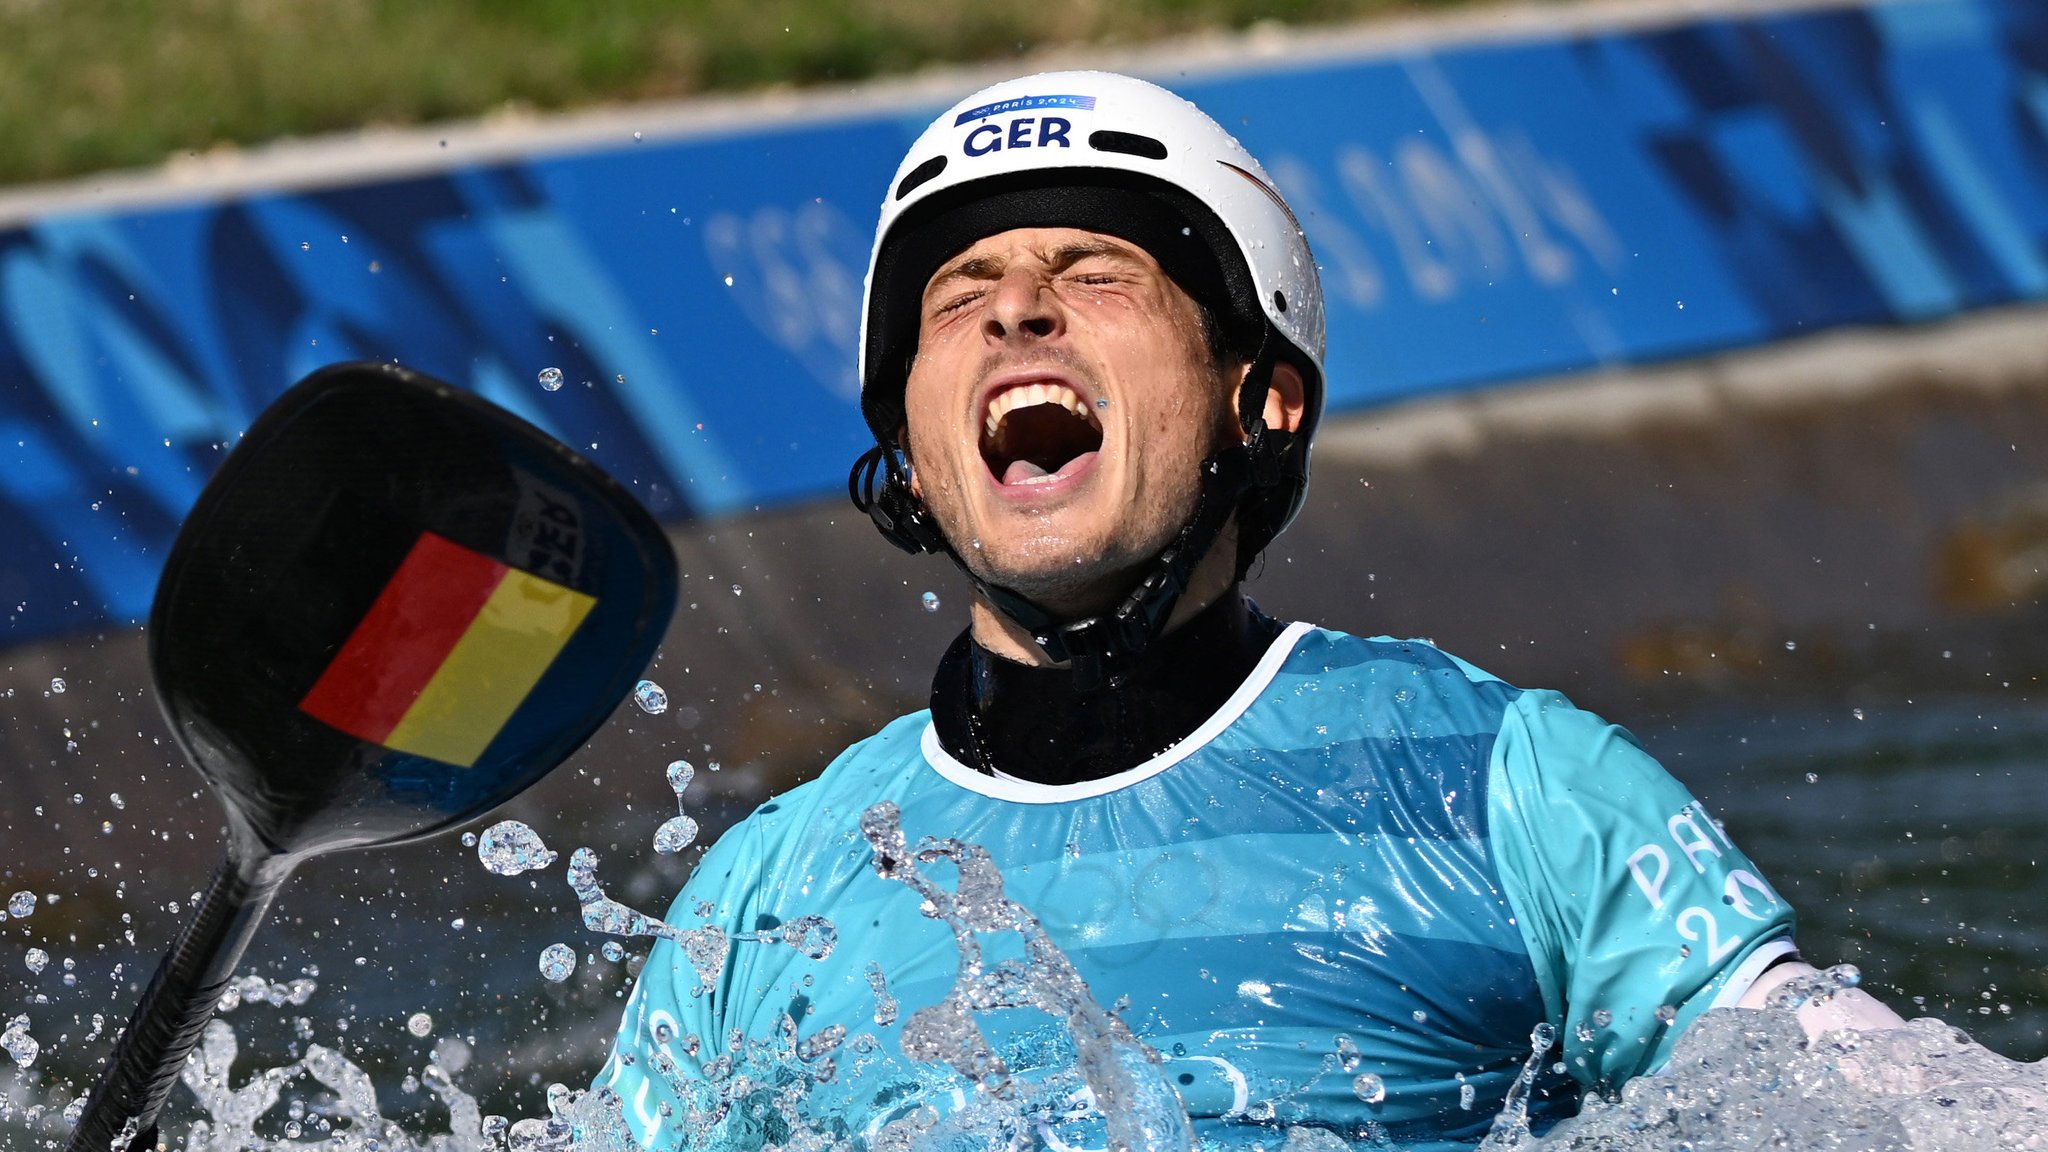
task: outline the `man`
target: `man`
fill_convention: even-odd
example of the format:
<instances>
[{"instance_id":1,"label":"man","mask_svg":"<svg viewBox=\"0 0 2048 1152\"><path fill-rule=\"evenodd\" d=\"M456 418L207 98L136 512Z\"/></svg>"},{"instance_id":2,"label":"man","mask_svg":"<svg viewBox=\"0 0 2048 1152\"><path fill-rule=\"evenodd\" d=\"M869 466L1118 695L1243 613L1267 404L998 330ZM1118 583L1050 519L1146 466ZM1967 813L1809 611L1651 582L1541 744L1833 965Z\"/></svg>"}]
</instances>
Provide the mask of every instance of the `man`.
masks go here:
<instances>
[{"instance_id":1,"label":"man","mask_svg":"<svg viewBox=\"0 0 2048 1152\"><path fill-rule=\"evenodd\" d=\"M1067 72L1000 83L946 111L912 146L888 192L870 270L863 342L863 411L879 443L854 470L855 499L893 542L954 558L975 587L971 624L938 665L930 711L898 720L727 834L704 859L669 919L683 937L652 952L604 1073L635 1135L651 1147L1100 1147L1174 1138L1174 1120L1138 1123L1150 1074L1169 1087L1203 1147L1468 1147L1482 1137L1526 1063L1530 1114L1539 1127L1572 1110L1581 1086L1608 1088L1660 1066L1678 1033L1709 1006L1755 1003L1795 972L1791 911L1697 803L1626 736L1553 693L1518 690L1424 643L1365 639L1264 617L1239 590L1246 568L1300 507L1324 392L1321 296L1313 260L1292 215L1257 162L1208 117L1170 93L1122 76ZM836 951L781 947L822 915L837 925ZM1837 1019L1896 1020L1860 992L1835 1001ZM1562 1047L1531 1061L1531 1028L1548 1023Z\"/></svg>"}]
</instances>

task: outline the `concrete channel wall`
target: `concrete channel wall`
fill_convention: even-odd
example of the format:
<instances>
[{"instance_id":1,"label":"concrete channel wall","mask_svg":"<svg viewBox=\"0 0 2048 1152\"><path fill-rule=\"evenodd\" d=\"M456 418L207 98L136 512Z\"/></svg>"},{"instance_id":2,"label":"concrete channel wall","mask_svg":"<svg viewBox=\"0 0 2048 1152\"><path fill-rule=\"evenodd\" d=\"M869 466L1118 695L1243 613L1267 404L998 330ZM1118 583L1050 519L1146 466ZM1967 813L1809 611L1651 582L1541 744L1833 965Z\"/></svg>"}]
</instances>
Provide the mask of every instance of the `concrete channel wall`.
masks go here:
<instances>
[{"instance_id":1,"label":"concrete channel wall","mask_svg":"<svg viewBox=\"0 0 2048 1152\"><path fill-rule=\"evenodd\" d=\"M343 358L394 359L476 389L585 449L672 522L788 507L835 494L862 439L852 378L860 285L875 207L901 150L929 114L989 75L949 73L857 92L613 111L560 121L390 134L185 162L146 177L110 176L0 199L0 440L0 527L13 553L0 572L0 644L141 619L164 548L203 480L257 409L308 369ZM1296 206L1324 268L1330 310L1330 405L1346 412L1543 376L1715 354L1844 325L1915 323L2048 294L2048 13L2028 0L1893 0L1858 4L1481 9L1441 26L1403 24L1349 35L1265 31L1112 61L1182 90L1243 136ZM534 380L550 366L570 383L548 394Z\"/></svg>"}]
</instances>

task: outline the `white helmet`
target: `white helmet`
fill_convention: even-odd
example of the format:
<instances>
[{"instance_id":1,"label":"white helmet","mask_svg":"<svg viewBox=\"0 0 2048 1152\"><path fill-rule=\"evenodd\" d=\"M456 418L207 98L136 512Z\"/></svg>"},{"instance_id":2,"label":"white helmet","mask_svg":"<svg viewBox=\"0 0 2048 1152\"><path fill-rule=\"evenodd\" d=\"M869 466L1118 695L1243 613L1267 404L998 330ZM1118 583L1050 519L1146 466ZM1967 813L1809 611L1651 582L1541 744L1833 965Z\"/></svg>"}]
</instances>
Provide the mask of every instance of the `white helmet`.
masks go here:
<instances>
[{"instance_id":1,"label":"white helmet","mask_svg":"<svg viewBox=\"0 0 2048 1152\"><path fill-rule=\"evenodd\" d=\"M1239 525L1268 539L1291 521L1305 494L1308 445L1323 409L1324 309L1317 268L1298 223L1262 167L1229 133L1189 101L1150 83L1110 72L1072 71L1025 76L974 92L941 115L913 142L895 175L882 208L865 288L860 363L863 415L880 443L893 444L904 420L903 395L918 332L919 302L930 276L942 262L982 237L1017 227L1069 226L1116 235L1146 249L1181 287L1215 314L1233 348L1251 355L1274 336L1269 353L1298 367L1306 383L1306 404L1284 490L1273 492L1259 524ZM1247 423L1264 408L1262 394L1243 398L1259 408L1241 412Z\"/></svg>"},{"instance_id":2,"label":"white helmet","mask_svg":"<svg viewBox=\"0 0 2048 1152\"><path fill-rule=\"evenodd\" d=\"M1028 628L1047 655L1072 667L1079 686L1115 684L1165 627L1191 572L1235 517L1239 575L1298 511L1305 497L1310 442L1323 408L1324 313L1318 273L1299 225L1258 162L1209 116L1173 93L1133 78L1102 72L1058 72L1024 77L980 90L939 116L909 148L883 205L866 284L861 343L862 409L877 443L853 467L848 492L888 539L909 551L947 553L1001 612ZM1193 516L1114 611L1082 620L1062 620L1014 592L984 582L949 543L909 484L907 460L899 448L907 378L916 350L923 290L940 264L982 238L1023 227L1074 227L1116 236L1143 248L1182 289L1211 313L1221 346L1252 363L1236 405L1249 440L1220 450L1204 462ZM1291 363L1305 380L1305 408L1295 432L1265 428L1263 414L1273 366Z\"/></svg>"}]
</instances>

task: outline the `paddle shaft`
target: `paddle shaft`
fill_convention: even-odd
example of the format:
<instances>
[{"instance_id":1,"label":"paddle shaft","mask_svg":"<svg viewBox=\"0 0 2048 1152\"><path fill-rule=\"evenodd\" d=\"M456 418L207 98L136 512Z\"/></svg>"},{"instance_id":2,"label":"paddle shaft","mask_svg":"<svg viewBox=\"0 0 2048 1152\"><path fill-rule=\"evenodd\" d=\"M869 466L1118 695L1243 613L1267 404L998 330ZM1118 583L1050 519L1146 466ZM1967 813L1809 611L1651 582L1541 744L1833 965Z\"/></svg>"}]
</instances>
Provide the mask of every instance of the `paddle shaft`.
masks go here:
<instances>
[{"instance_id":1,"label":"paddle shaft","mask_svg":"<svg viewBox=\"0 0 2048 1152\"><path fill-rule=\"evenodd\" d=\"M165 955L96 1084L67 1146L67 1152L149 1152L156 1146L156 1119L190 1052L215 1013L245 949L289 871L289 863L278 857L244 863L230 850L169 953ZM134 1133L124 1148L114 1147L124 1130Z\"/></svg>"}]
</instances>

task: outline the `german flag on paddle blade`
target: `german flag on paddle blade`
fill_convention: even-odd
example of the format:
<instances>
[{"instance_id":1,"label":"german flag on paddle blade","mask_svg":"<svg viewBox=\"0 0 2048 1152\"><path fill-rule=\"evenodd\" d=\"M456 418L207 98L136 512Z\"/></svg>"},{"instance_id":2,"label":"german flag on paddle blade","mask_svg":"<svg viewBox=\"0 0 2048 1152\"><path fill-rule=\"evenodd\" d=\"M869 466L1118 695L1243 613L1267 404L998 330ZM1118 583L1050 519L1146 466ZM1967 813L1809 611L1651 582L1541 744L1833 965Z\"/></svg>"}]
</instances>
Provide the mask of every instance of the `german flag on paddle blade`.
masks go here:
<instances>
[{"instance_id":1,"label":"german flag on paddle blade","mask_svg":"<svg viewBox=\"0 0 2048 1152\"><path fill-rule=\"evenodd\" d=\"M299 706L301 711L357 739L466 768L474 764L527 697L596 602L595 598L515 568L425 531Z\"/></svg>"}]
</instances>

